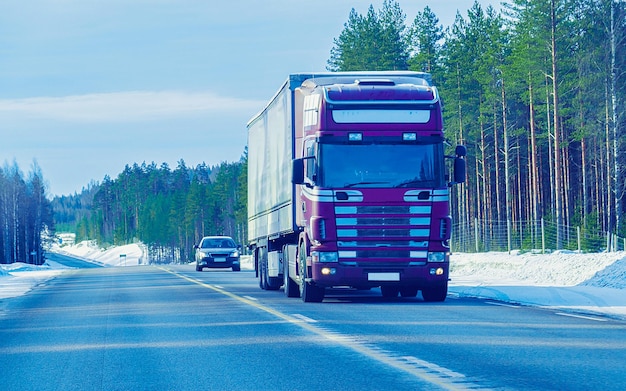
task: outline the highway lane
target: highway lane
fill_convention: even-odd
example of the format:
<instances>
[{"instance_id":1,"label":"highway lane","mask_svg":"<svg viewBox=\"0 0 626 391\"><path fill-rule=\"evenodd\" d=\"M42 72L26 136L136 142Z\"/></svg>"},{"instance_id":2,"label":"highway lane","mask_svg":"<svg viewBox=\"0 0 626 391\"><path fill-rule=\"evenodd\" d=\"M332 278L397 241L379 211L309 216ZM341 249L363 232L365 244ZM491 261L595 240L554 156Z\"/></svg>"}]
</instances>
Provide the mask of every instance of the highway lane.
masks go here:
<instances>
[{"instance_id":1,"label":"highway lane","mask_svg":"<svg viewBox=\"0 0 626 391\"><path fill-rule=\"evenodd\" d=\"M608 319L597 320L567 317L548 310L502 306L478 300L449 298L445 303L425 303L418 299L383 300L377 290L354 292L339 296L331 294L323 303L303 303L297 299L288 299L280 292L260 291L253 273L213 270L197 273L191 264L179 266L84 269L68 272L22 297L7 301L0 316L0 379L4 390L86 390L193 390L198 389L221 390L426 390L435 389L586 390L591 389L626 390L626 324Z\"/></svg>"}]
</instances>

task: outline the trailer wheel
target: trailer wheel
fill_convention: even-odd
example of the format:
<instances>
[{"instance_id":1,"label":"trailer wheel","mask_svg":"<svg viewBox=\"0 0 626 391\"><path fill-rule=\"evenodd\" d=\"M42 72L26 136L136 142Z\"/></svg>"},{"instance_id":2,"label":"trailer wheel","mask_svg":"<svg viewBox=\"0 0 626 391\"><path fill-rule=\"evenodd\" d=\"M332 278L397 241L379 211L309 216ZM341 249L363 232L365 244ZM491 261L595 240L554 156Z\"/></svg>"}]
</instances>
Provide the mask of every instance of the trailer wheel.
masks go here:
<instances>
[{"instance_id":1,"label":"trailer wheel","mask_svg":"<svg viewBox=\"0 0 626 391\"><path fill-rule=\"evenodd\" d=\"M260 252L259 267L260 271L259 276L260 281L259 282L261 289L268 290L277 290L280 288L282 281L279 277L269 277L268 272L268 262L267 251L264 247Z\"/></svg>"},{"instance_id":2,"label":"trailer wheel","mask_svg":"<svg viewBox=\"0 0 626 391\"><path fill-rule=\"evenodd\" d=\"M265 271L266 265L263 260L264 260L264 258L262 254L262 249L260 249L260 248L256 250L255 255L258 267L258 269L259 287L263 290L267 289L266 288L266 284Z\"/></svg>"},{"instance_id":3,"label":"trailer wheel","mask_svg":"<svg viewBox=\"0 0 626 391\"><path fill-rule=\"evenodd\" d=\"M276 290L280 289L283 280L278 277L269 277L268 272L267 264L266 262L265 272L266 282L265 282L267 291L268 290Z\"/></svg>"},{"instance_id":4,"label":"trailer wheel","mask_svg":"<svg viewBox=\"0 0 626 391\"><path fill-rule=\"evenodd\" d=\"M301 278L300 291L300 295L304 303L305 302L322 302L324 298L325 293L325 289L323 287L319 287L313 284L306 281L307 278L308 268L306 265L306 259L307 257L305 244L303 243L300 247L299 255Z\"/></svg>"}]
</instances>

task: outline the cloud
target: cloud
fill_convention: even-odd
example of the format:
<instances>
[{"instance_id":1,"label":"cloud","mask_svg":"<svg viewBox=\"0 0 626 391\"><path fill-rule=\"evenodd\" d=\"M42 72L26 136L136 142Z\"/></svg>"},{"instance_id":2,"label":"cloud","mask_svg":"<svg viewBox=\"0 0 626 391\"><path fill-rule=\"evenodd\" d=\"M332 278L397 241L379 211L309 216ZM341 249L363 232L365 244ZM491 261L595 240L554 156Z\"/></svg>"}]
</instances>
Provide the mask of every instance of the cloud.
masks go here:
<instances>
[{"instance_id":1,"label":"cloud","mask_svg":"<svg viewBox=\"0 0 626 391\"><path fill-rule=\"evenodd\" d=\"M34 118L32 117L74 122L132 122L170 118L214 115L226 112L239 112L243 111L253 113L259 110L267 102L224 97L209 92L151 91L129 91L123 92L89 94L58 97L37 97L17 99L0 99L0 118Z\"/></svg>"}]
</instances>

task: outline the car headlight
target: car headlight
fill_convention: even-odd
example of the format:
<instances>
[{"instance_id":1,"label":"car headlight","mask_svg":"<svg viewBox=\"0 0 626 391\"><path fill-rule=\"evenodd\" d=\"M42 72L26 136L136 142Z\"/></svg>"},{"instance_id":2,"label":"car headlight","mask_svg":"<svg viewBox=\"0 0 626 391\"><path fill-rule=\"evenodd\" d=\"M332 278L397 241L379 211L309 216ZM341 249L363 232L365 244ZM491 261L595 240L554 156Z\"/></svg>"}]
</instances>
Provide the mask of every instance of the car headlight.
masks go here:
<instances>
[{"instance_id":1,"label":"car headlight","mask_svg":"<svg viewBox=\"0 0 626 391\"><path fill-rule=\"evenodd\" d=\"M236 250L234 251L230 254L230 257L239 257L239 251Z\"/></svg>"}]
</instances>

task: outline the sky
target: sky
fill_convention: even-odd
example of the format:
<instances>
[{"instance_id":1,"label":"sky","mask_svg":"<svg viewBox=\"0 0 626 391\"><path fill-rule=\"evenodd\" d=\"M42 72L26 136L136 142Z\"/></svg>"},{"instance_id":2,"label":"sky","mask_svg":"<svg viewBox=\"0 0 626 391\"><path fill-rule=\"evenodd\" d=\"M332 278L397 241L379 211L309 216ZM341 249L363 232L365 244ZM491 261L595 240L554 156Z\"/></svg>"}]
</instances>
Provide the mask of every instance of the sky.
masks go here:
<instances>
[{"instance_id":1,"label":"sky","mask_svg":"<svg viewBox=\"0 0 626 391\"><path fill-rule=\"evenodd\" d=\"M383 0L264 0L26 0L3 0L0 4L0 166L17 164L26 176L38 165L47 184L49 196L73 194L108 175L113 179L128 165L147 163L168 164L173 170L181 159L191 168L203 162L211 165L239 161L247 144L246 123L272 97L289 73L324 71L335 38L341 33L352 8L364 15L371 4L376 11L382 8ZM458 11L464 17L474 2L469 0L398 0L407 17L406 24L410 25L418 12L429 6L444 27L451 26ZM500 1L478 0L483 7L499 5Z\"/></svg>"},{"instance_id":2,"label":"sky","mask_svg":"<svg viewBox=\"0 0 626 391\"><path fill-rule=\"evenodd\" d=\"M599 322L607 321L610 317L626 320L626 252L596 253L574 253L570 251L561 251L548 254L509 252L475 253L453 253L451 261L450 280L448 301L458 297L472 297L486 299L495 304L517 306L521 305L548 308L564 316L582 317ZM0 300L25 294L37 285L66 271L66 267L48 260L42 267L23 263L0 265ZM105 249L95 246L93 242L82 242L77 244L55 247L53 251L68 254L107 266L128 267L146 263L141 244L133 244ZM254 265L248 256L242 259L242 271L254 270ZM190 263L189 270L193 270L194 265Z\"/></svg>"}]
</instances>

